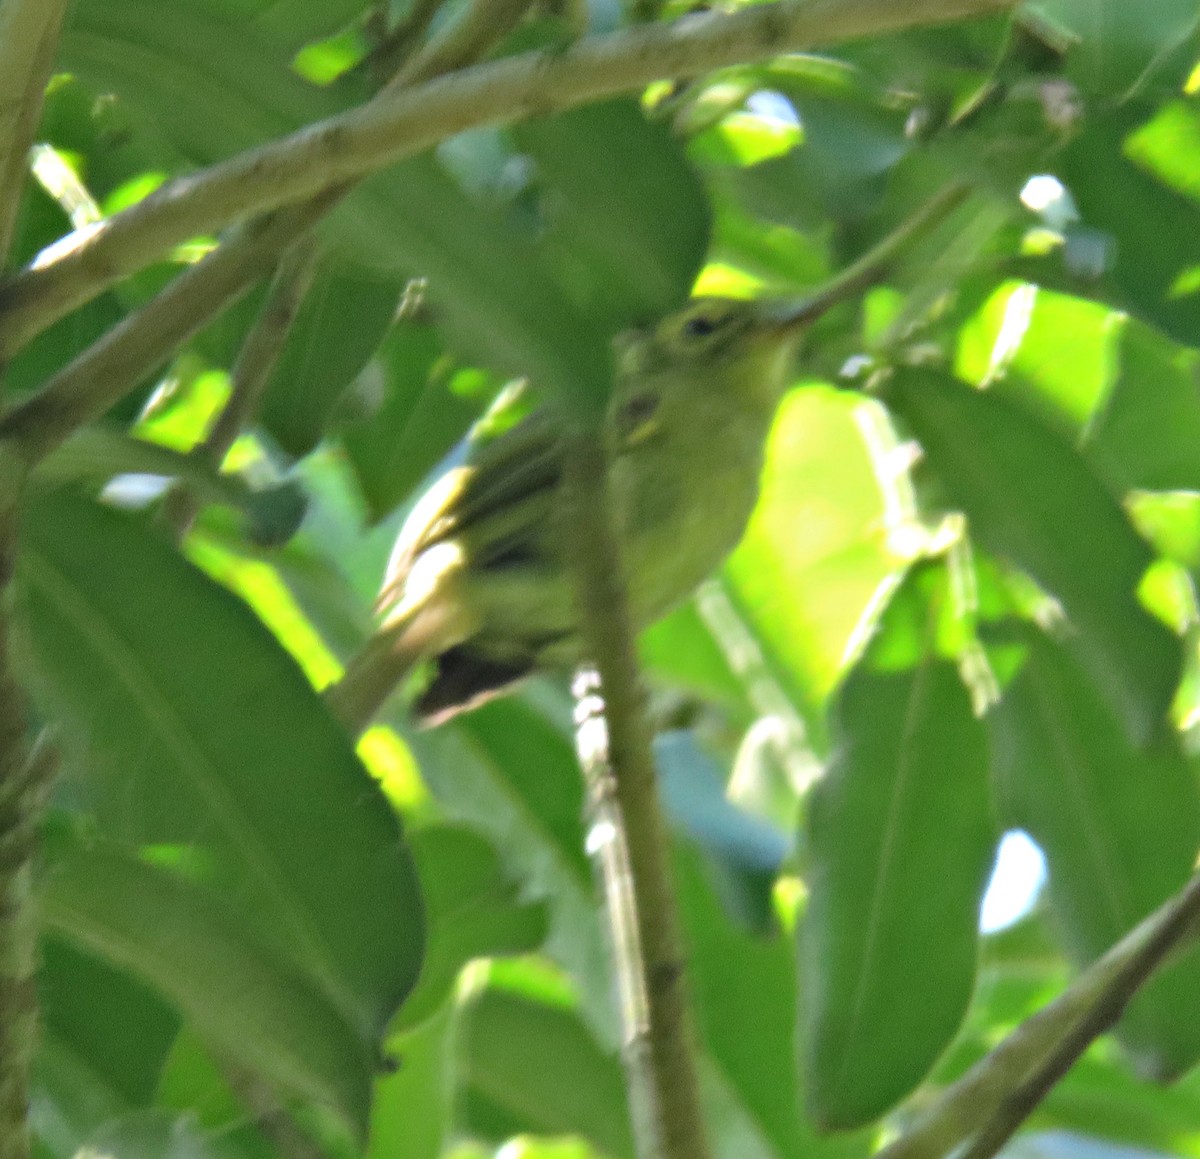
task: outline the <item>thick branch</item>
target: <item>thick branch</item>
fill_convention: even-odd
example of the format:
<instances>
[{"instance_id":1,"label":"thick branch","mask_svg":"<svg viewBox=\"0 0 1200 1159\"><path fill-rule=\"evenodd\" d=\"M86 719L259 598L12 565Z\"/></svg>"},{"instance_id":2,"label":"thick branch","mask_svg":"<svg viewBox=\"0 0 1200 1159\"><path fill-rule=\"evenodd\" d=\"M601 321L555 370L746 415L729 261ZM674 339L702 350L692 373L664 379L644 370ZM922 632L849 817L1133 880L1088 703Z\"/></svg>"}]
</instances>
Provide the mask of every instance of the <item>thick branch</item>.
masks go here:
<instances>
[{"instance_id":1,"label":"thick branch","mask_svg":"<svg viewBox=\"0 0 1200 1159\"><path fill-rule=\"evenodd\" d=\"M607 809L609 834L592 834L591 841L608 843L600 857L610 863L604 874L626 1033L627 1069L641 1159L703 1159L710 1154L705 1135L694 1042L686 989L684 942L671 871L669 837L661 809L626 592L621 576L619 546L610 520L606 494L606 461L598 436L578 434L567 456L565 527L575 565L576 592L585 651L599 673L610 785L592 789Z\"/></svg>"},{"instance_id":2,"label":"thick branch","mask_svg":"<svg viewBox=\"0 0 1200 1159\"><path fill-rule=\"evenodd\" d=\"M907 1132L876 1155L875 1159L942 1159L972 1138L975 1159L994 1154L1093 1040L1117 1021L1129 1000L1171 953L1200 932L1200 880L1198 876L1082 973L1060 997L1032 1015L951 1087Z\"/></svg>"},{"instance_id":3,"label":"thick branch","mask_svg":"<svg viewBox=\"0 0 1200 1159\"><path fill-rule=\"evenodd\" d=\"M1 0L0 5L0 269L5 264L11 243L27 170L27 156L39 123L45 89L52 68L67 0Z\"/></svg>"},{"instance_id":4,"label":"thick branch","mask_svg":"<svg viewBox=\"0 0 1200 1159\"><path fill-rule=\"evenodd\" d=\"M101 416L133 386L160 365L184 342L274 266L279 252L299 231L319 219L325 208L323 200L314 200L300 209L287 210L254 223L232 244L221 246L176 279L147 304L119 324L50 379L43 389L0 419L0 440L11 440L26 463L32 464L54 449L83 424Z\"/></svg>"},{"instance_id":5,"label":"thick branch","mask_svg":"<svg viewBox=\"0 0 1200 1159\"><path fill-rule=\"evenodd\" d=\"M760 60L845 39L1008 10L1014 0L789 0L751 7L730 15L706 14L588 39L565 51L531 53L465 69L310 126L203 171L171 181L143 201L51 253L0 291L0 360L5 359L51 323L119 279L142 268L192 236L225 228L231 222L354 180L469 128L546 114L639 88L661 77L690 77L720 67Z\"/></svg>"}]
</instances>

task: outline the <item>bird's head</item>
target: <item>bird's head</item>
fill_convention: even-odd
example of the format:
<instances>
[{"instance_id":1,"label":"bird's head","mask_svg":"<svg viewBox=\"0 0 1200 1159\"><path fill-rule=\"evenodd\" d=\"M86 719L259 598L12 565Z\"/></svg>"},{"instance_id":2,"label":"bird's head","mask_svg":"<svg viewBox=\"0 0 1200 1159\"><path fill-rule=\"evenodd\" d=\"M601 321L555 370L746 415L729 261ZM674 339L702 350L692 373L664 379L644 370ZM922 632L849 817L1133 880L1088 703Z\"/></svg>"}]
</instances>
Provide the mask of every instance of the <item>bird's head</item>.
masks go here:
<instances>
[{"instance_id":1,"label":"bird's head","mask_svg":"<svg viewBox=\"0 0 1200 1159\"><path fill-rule=\"evenodd\" d=\"M665 373L681 373L698 385L709 384L721 389L730 389L773 405L788 382L801 334L817 314L808 300L759 299L749 300L714 297L697 297L650 328L626 332L616 340L618 374L626 378L654 376Z\"/></svg>"}]
</instances>

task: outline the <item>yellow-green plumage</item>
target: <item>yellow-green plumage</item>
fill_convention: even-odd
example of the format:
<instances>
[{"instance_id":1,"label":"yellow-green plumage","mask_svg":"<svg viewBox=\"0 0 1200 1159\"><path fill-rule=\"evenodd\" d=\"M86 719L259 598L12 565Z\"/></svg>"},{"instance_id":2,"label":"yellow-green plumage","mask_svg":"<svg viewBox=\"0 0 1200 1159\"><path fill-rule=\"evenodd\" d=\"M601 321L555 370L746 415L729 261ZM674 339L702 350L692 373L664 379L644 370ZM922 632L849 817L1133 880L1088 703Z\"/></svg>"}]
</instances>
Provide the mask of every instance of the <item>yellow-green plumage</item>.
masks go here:
<instances>
[{"instance_id":1,"label":"yellow-green plumage","mask_svg":"<svg viewBox=\"0 0 1200 1159\"><path fill-rule=\"evenodd\" d=\"M418 502L401 532L380 599L383 627L331 695L332 706L349 724L364 724L411 665L432 660L436 673L414 708L429 723L498 693L535 668L571 665L580 659L570 582L559 546L563 431L552 412L541 409L497 437L476 446ZM778 401L787 385L798 336L820 305L700 298L652 328L619 335L615 345L616 379L604 430L609 460L609 496L623 552L632 613L638 626L649 624L689 594L739 542L757 497L765 442Z\"/></svg>"}]
</instances>

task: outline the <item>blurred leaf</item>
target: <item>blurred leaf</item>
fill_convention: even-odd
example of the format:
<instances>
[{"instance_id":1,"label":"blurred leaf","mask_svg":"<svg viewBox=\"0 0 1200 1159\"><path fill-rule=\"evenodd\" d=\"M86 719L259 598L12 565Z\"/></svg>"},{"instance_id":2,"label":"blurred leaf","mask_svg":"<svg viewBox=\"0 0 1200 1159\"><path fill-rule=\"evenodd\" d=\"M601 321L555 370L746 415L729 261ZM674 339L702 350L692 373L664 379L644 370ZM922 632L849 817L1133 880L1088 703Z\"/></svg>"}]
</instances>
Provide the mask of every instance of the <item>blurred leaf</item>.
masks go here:
<instances>
[{"instance_id":1,"label":"blurred leaf","mask_svg":"<svg viewBox=\"0 0 1200 1159\"><path fill-rule=\"evenodd\" d=\"M727 584L736 606L760 642L768 661L818 737L822 726L816 714L852 657L853 644L882 586L901 563L888 547L889 518L901 517L875 469L869 437L888 438L878 410L857 396L816 386L793 391L784 401L770 437L761 500L743 540L726 567Z\"/></svg>"},{"instance_id":2,"label":"blurred leaf","mask_svg":"<svg viewBox=\"0 0 1200 1159\"><path fill-rule=\"evenodd\" d=\"M371 1134L365 1159L435 1159L446 1152L451 1126L455 1089L454 1054L456 1046L458 1013L448 1004L418 1028L390 1035L386 1045L386 1056L395 1062L397 1069L376 1081Z\"/></svg>"},{"instance_id":3,"label":"blurred leaf","mask_svg":"<svg viewBox=\"0 0 1200 1159\"><path fill-rule=\"evenodd\" d=\"M1049 864L1049 896L1067 947L1077 962L1091 962L1188 879L1200 841L1200 794L1194 774L1172 738L1164 738L1149 752L1132 747L1111 707L1101 700L1065 652L1031 629L1020 637L1028 650L1026 662L992 716L996 770L1008 821L1027 830L1043 849ZM1200 951L1194 950L1156 976L1131 1003L1118 1031L1142 1071L1159 1078L1177 1077L1200 1057Z\"/></svg>"},{"instance_id":4,"label":"blurred leaf","mask_svg":"<svg viewBox=\"0 0 1200 1159\"><path fill-rule=\"evenodd\" d=\"M435 366L443 353L440 338L432 328L403 323L393 329L378 352L377 365L383 379L383 403L368 419L348 425L340 434L373 520L378 520L396 508L466 433L471 421L478 415L479 405L454 393L442 374L435 373Z\"/></svg>"},{"instance_id":5,"label":"blurred leaf","mask_svg":"<svg viewBox=\"0 0 1200 1159\"><path fill-rule=\"evenodd\" d=\"M1060 602L1078 634L1077 644L1091 678L1121 716L1132 738L1146 744L1160 730L1180 675L1181 649L1177 637L1140 607L1135 592L1153 556L1110 493L1069 444L1008 401L930 370L899 370L887 385L885 396L917 436L950 502L967 513L972 536L989 550L1026 570Z\"/></svg>"},{"instance_id":6,"label":"blurred leaf","mask_svg":"<svg viewBox=\"0 0 1200 1159\"><path fill-rule=\"evenodd\" d=\"M331 414L351 382L373 356L393 321L403 285L403 278L370 277L361 273L327 270L314 283L305 296L272 374L262 404L262 422L285 450L297 458L311 451L325 432Z\"/></svg>"},{"instance_id":7,"label":"blurred leaf","mask_svg":"<svg viewBox=\"0 0 1200 1159\"><path fill-rule=\"evenodd\" d=\"M79 0L62 38L60 64L103 92L114 93L194 163L211 163L337 111L330 93L307 84L290 69L290 54L235 14L220 0L191 0L173 5L168 20L156 0Z\"/></svg>"},{"instance_id":8,"label":"blurred leaf","mask_svg":"<svg viewBox=\"0 0 1200 1159\"><path fill-rule=\"evenodd\" d=\"M745 704L745 691L724 652L699 614L695 601L688 601L644 631L639 638L639 654L643 667L651 674L687 688L728 708L749 711Z\"/></svg>"},{"instance_id":9,"label":"blurred leaf","mask_svg":"<svg viewBox=\"0 0 1200 1159\"><path fill-rule=\"evenodd\" d=\"M1090 94L1121 98L1129 89L1145 84L1154 71L1196 28L1198 12L1190 0L1159 0L1153 7L1144 9L1118 0L1036 0L1031 9L1070 31L1076 40L1067 58L1070 77Z\"/></svg>"},{"instance_id":10,"label":"blurred leaf","mask_svg":"<svg viewBox=\"0 0 1200 1159\"><path fill-rule=\"evenodd\" d=\"M402 1009L394 1028L406 1029L431 1016L446 999L462 967L473 958L518 953L536 949L546 937L547 915L545 903L525 903L519 896L517 883L508 878L493 847L476 833L463 826L436 825L414 831L410 840L421 881L428 931L428 945L418 986Z\"/></svg>"},{"instance_id":11,"label":"blurred leaf","mask_svg":"<svg viewBox=\"0 0 1200 1159\"><path fill-rule=\"evenodd\" d=\"M727 1090L753 1122L776 1159L856 1159L869 1153L869 1139L859 1134L820 1137L803 1113L795 1063L796 967L792 937L777 930L772 937L751 934L728 917L708 883L697 851L686 843L677 847L675 864L689 948L690 979L693 986L701 1036L708 1058ZM721 1129L709 1120L715 1136ZM709 1101L710 1112L719 1110Z\"/></svg>"},{"instance_id":12,"label":"blurred leaf","mask_svg":"<svg viewBox=\"0 0 1200 1159\"><path fill-rule=\"evenodd\" d=\"M616 1038L606 946L593 893L593 875L585 853L582 784L570 737L569 715L558 727L531 706L528 693L487 704L434 730L414 731L395 720L416 757L424 779L449 816L480 829L504 858L506 870L523 884L523 896L531 900L545 898L549 912L549 930L543 950L568 970L578 986L582 1012L595 1032L615 1045Z\"/></svg>"},{"instance_id":13,"label":"blurred leaf","mask_svg":"<svg viewBox=\"0 0 1200 1159\"><path fill-rule=\"evenodd\" d=\"M928 655L916 668L884 673L862 664L851 673L833 705L833 756L822 780L814 787L809 810L810 898L800 929L804 1011L803 1049L811 1110L824 1127L846 1127L870 1122L920 1083L953 1036L964 1016L974 983L978 913L994 850L985 734L955 667ZM937 818L937 838L931 841L931 819Z\"/></svg>"},{"instance_id":14,"label":"blurred leaf","mask_svg":"<svg viewBox=\"0 0 1200 1159\"><path fill-rule=\"evenodd\" d=\"M1106 233L1111 241L1104 249L1105 269L1131 312L1182 342L1195 344L1200 338L1200 295L1177 288L1200 263L1200 204L1181 195L1126 156L1125 137L1145 118L1145 106L1133 106L1111 114L1092 116L1063 153L1059 173L1078 206L1085 227ZM1171 245L1162 245L1163 238L1171 238Z\"/></svg>"},{"instance_id":15,"label":"blurred leaf","mask_svg":"<svg viewBox=\"0 0 1200 1159\"><path fill-rule=\"evenodd\" d=\"M1129 319L1121 331L1117 350L1118 368L1107 402L1088 429L1084 451L1120 489L1180 490L1200 488L1200 388L1200 357L1195 350L1176 346L1150 327Z\"/></svg>"},{"instance_id":16,"label":"blurred leaf","mask_svg":"<svg viewBox=\"0 0 1200 1159\"><path fill-rule=\"evenodd\" d=\"M308 975L363 1039L378 1035L415 979L424 937L416 877L392 812L355 757L353 748L285 652L245 605L185 562L140 522L61 492L37 497L26 509L17 596L22 665L46 711L62 722L73 751L85 750L88 779L72 787L94 806L101 831L118 839L177 849L176 858L227 891L227 899L282 956Z\"/></svg>"},{"instance_id":17,"label":"blurred leaf","mask_svg":"<svg viewBox=\"0 0 1200 1159\"><path fill-rule=\"evenodd\" d=\"M485 1138L497 1140L521 1132L583 1135L613 1159L631 1159L634 1153L621 1068L614 1055L603 1052L575 1012L490 985L476 993L461 1010L461 1073L469 1094L466 1109L469 1125Z\"/></svg>"},{"instance_id":18,"label":"blurred leaf","mask_svg":"<svg viewBox=\"0 0 1200 1159\"><path fill-rule=\"evenodd\" d=\"M154 1098L165 1057L178 1030L178 1017L164 1002L130 975L52 935L42 940L39 988L45 1031L87 1064L131 1105L145 1105Z\"/></svg>"},{"instance_id":19,"label":"blurred leaf","mask_svg":"<svg viewBox=\"0 0 1200 1159\"><path fill-rule=\"evenodd\" d=\"M428 153L388 168L360 184L324 224L325 233L353 260L374 269L426 276L438 324L444 326L460 350L472 359L506 374L530 376L539 386L587 410L597 411L607 396L611 363L606 336L565 294L549 270L542 254L498 213L489 211L474 203Z\"/></svg>"},{"instance_id":20,"label":"blurred leaf","mask_svg":"<svg viewBox=\"0 0 1200 1159\"><path fill-rule=\"evenodd\" d=\"M544 239L563 284L592 317L604 319L612 330L659 317L682 304L703 261L708 243L709 211L704 192L677 139L664 124L647 121L635 101L624 99L584 106L552 117L521 122L512 129L516 142L532 156L542 187L548 234Z\"/></svg>"},{"instance_id":21,"label":"blurred leaf","mask_svg":"<svg viewBox=\"0 0 1200 1159\"><path fill-rule=\"evenodd\" d=\"M359 1134L366 1134L371 1075L376 1062L374 1041L313 982L263 943L214 896L183 878L115 851L82 847L56 849L41 909L50 929L144 979L183 1012L211 1044L286 1088L336 1109Z\"/></svg>"},{"instance_id":22,"label":"blurred leaf","mask_svg":"<svg viewBox=\"0 0 1200 1159\"><path fill-rule=\"evenodd\" d=\"M775 826L737 806L726 794L725 779L716 760L700 746L693 732L674 730L658 734L654 743L660 791L669 819L693 839L707 856L724 901L751 929L762 932L772 927L772 894L775 878L789 850L789 839Z\"/></svg>"}]
</instances>

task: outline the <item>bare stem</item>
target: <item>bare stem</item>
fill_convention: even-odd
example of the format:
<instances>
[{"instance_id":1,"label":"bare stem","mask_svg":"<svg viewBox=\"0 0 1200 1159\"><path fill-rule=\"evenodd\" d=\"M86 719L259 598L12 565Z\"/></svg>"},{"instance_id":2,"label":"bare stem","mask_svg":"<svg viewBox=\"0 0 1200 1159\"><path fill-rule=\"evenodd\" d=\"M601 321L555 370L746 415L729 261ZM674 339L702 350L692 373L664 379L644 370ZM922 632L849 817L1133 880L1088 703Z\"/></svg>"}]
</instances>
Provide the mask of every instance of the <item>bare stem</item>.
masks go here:
<instances>
[{"instance_id":1,"label":"bare stem","mask_svg":"<svg viewBox=\"0 0 1200 1159\"><path fill-rule=\"evenodd\" d=\"M218 469L238 436L257 413L263 394L312 279L316 250L310 242L300 241L286 254L276 271L263 306L241 347L231 372L231 392L227 403L206 437L192 453L208 466ZM187 534L199 508L199 500L194 490L178 484L163 503L162 520L180 539Z\"/></svg>"},{"instance_id":2,"label":"bare stem","mask_svg":"<svg viewBox=\"0 0 1200 1159\"><path fill-rule=\"evenodd\" d=\"M875 1159L941 1159L973 1138L969 1159L982 1159L995 1153L1094 1039L1116 1022L1130 999L1172 951L1200 933L1200 876L1141 923L1085 971L1059 997L1027 1019L949 1089L907 1132L877 1154Z\"/></svg>"},{"instance_id":3,"label":"bare stem","mask_svg":"<svg viewBox=\"0 0 1200 1159\"><path fill-rule=\"evenodd\" d=\"M565 530L570 539L584 647L598 672L606 743L583 752L585 771L591 771L596 818L590 839L599 856L619 985L626 1042L626 1069L641 1159L703 1159L710 1154L705 1132L685 974L685 953L679 910L671 874L669 837L659 801L652 750L619 551L607 506L605 454L597 435L577 434L566 458Z\"/></svg>"},{"instance_id":4,"label":"bare stem","mask_svg":"<svg viewBox=\"0 0 1200 1159\"><path fill-rule=\"evenodd\" d=\"M852 0L785 0L725 14L705 14L585 39L567 50L531 53L474 66L377 100L166 184L149 197L47 255L0 290L0 360L8 357L42 330L119 279L146 266L189 237L226 228L231 222L353 181L469 128L546 114L640 88L661 77L692 77L710 70L860 36L1008 10L1014 0Z\"/></svg>"},{"instance_id":5,"label":"bare stem","mask_svg":"<svg viewBox=\"0 0 1200 1159\"><path fill-rule=\"evenodd\" d=\"M12 240L27 170L27 158L40 119L46 85L50 76L67 0L0 0L0 269L5 265Z\"/></svg>"}]
</instances>

